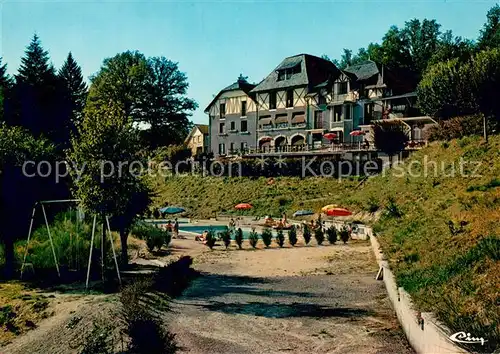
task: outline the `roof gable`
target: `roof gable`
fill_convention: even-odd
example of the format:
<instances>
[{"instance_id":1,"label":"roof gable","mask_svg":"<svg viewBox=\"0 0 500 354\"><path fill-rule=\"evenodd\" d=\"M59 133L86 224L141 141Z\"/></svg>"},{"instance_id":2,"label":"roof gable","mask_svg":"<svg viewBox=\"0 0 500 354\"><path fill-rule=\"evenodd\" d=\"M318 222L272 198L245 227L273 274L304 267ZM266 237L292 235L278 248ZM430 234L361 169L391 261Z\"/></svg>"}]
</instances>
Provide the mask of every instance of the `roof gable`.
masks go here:
<instances>
[{"instance_id":1,"label":"roof gable","mask_svg":"<svg viewBox=\"0 0 500 354\"><path fill-rule=\"evenodd\" d=\"M348 67L343 70L346 73L354 75L358 81L366 80L380 73L378 66L374 61L368 60Z\"/></svg>"},{"instance_id":2,"label":"roof gable","mask_svg":"<svg viewBox=\"0 0 500 354\"><path fill-rule=\"evenodd\" d=\"M321 58L307 54L301 54L286 58L263 80L250 92L257 92L285 88L300 86L314 86L338 76L340 72L333 63ZM301 68L293 73L290 78L286 79L280 80L280 72L284 70L291 70L294 68Z\"/></svg>"},{"instance_id":3,"label":"roof gable","mask_svg":"<svg viewBox=\"0 0 500 354\"><path fill-rule=\"evenodd\" d=\"M234 83L228 86L223 89L217 94L206 108L204 112L207 113L210 109L210 108L224 92L239 90L240 90L244 92L251 98L252 98L250 94L251 91L256 85L243 80L239 80Z\"/></svg>"}]
</instances>

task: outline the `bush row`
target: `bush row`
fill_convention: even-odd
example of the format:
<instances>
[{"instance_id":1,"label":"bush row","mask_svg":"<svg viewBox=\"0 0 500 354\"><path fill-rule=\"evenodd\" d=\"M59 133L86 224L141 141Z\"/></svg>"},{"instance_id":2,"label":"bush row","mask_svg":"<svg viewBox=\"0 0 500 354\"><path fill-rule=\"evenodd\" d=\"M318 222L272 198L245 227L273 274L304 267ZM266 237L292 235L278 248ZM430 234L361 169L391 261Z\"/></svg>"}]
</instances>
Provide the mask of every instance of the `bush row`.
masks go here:
<instances>
[{"instance_id":1,"label":"bush row","mask_svg":"<svg viewBox=\"0 0 500 354\"><path fill-rule=\"evenodd\" d=\"M209 229L206 238L206 244L211 250L215 246L217 239L222 240L227 250L233 238L239 250L243 248L243 232L241 228L233 230L226 227L223 231L218 233L217 238L213 229ZM335 244L339 240L343 241L344 245L349 240L350 236L349 229L345 226L338 230L334 226L330 226L325 232L320 228L314 229L314 237L318 245L322 245L326 238L330 244ZM270 246L273 240L273 234L271 228L264 228L260 235L253 229L250 233L248 239L250 245L254 250L261 239L266 249ZM298 242L296 226L292 226L287 232L288 241L293 248ZM278 229L274 238L279 247L284 247L285 241L285 233L283 229ZM302 234L305 244L308 245L312 239L313 233L309 225L305 225Z\"/></svg>"}]
</instances>

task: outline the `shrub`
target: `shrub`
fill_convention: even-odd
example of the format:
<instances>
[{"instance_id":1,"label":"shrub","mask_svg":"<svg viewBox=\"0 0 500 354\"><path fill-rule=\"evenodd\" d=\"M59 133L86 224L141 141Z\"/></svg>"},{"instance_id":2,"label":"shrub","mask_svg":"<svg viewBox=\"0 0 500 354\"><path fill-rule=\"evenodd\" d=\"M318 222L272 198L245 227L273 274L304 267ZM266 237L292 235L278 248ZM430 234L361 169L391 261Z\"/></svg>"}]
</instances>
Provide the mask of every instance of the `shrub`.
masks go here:
<instances>
[{"instance_id":1,"label":"shrub","mask_svg":"<svg viewBox=\"0 0 500 354\"><path fill-rule=\"evenodd\" d=\"M327 234L327 238L329 243L332 244L332 245L336 243L337 239L337 229L333 225L329 227L326 232Z\"/></svg>"},{"instance_id":2,"label":"shrub","mask_svg":"<svg viewBox=\"0 0 500 354\"><path fill-rule=\"evenodd\" d=\"M321 227L319 227L315 230L315 234L314 235L318 245L320 245L324 242L325 238L324 233Z\"/></svg>"},{"instance_id":3,"label":"shrub","mask_svg":"<svg viewBox=\"0 0 500 354\"><path fill-rule=\"evenodd\" d=\"M80 354L92 354L96 353L105 354L110 354L114 352L112 338L110 338L109 333L114 329L110 326L102 322L94 322L92 330L86 335L84 341L83 346L79 353Z\"/></svg>"},{"instance_id":4,"label":"shrub","mask_svg":"<svg viewBox=\"0 0 500 354\"><path fill-rule=\"evenodd\" d=\"M268 228L264 228L264 229L261 236L264 244L267 249L270 245L272 241L272 231Z\"/></svg>"},{"instance_id":5,"label":"shrub","mask_svg":"<svg viewBox=\"0 0 500 354\"><path fill-rule=\"evenodd\" d=\"M231 242L231 232L227 226L226 226L224 230L225 231L220 232L219 234L224 244L226 249L230 246Z\"/></svg>"},{"instance_id":6,"label":"shrub","mask_svg":"<svg viewBox=\"0 0 500 354\"><path fill-rule=\"evenodd\" d=\"M347 226L344 225L340 231L340 238L344 243L345 245L349 239L349 232Z\"/></svg>"},{"instance_id":7,"label":"shrub","mask_svg":"<svg viewBox=\"0 0 500 354\"><path fill-rule=\"evenodd\" d=\"M388 203L386 206L386 216L395 218L399 218L403 215L401 211L394 198L389 196Z\"/></svg>"},{"instance_id":8,"label":"shrub","mask_svg":"<svg viewBox=\"0 0 500 354\"><path fill-rule=\"evenodd\" d=\"M379 200L373 196L370 196L367 202L367 210L371 213L372 213L376 212L379 208Z\"/></svg>"},{"instance_id":9,"label":"shrub","mask_svg":"<svg viewBox=\"0 0 500 354\"><path fill-rule=\"evenodd\" d=\"M212 250L215 245L216 241L215 234L213 229L209 229L207 234L206 237L206 245Z\"/></svg>"},{"instance_id":10,"label":"shrub","mask_svg":"<svg viewBox=\"0 0 500 354\"><path fill-rule=\"evenodd\" d=\"M309 225L305 224L303 230L303 236L305 244L308 245L311 239L311 231Z\"/></svg>"},{"instance_id":11,"label":"shrub","mask_svg":"<svg viewBox=\"0 0 500 354\"><path fill-rule=\"evenodd\" d=\"M465 116L451 118L447 120L441 120L438 125L431 126L426 134L429 141L444 140L450 140L472 135L482 135L483 131L483 116L480 114L477 115ZM489 131L493 131L493 127L490 127ZM449 145L442 147L447 148Z\"/></svg>"},{"instance_id":12,"label":"shrub","mask_svg":"<svg viewBox=\"0 0 500 354\"><path fill-rule=\"evenodd\" d=\"M169 245L171 238L171 234L167 231L161 229L152 225L148 225L146 231L145 238L146 244L150 252L153 252L156 248L159 252L163 245Z\"/></svg>"},{"instance_id":13,"label":"shrub","mask_svg":"<svg viewBox=\"0 0 500 354\"><path fill-rule=\"evenodd\" d=\"M122 316L125 323L126 331L130 339L128 346L129 351L133 353L175 353L178 348L175 339L175 335L167 331L163 326L162 320L155 309L150 307L157 301L148 301L147 297L147 293L151 285L151 281L139 280L123 287L120 296L120 300L122 304Z\"/></svg>"},{"instance_id":14,"label":"shrub","mask_svg":"<svg viewBox=\"0 0 500 354\"><path fill-rule=\"evenodd\" d=\"M241 228L238 228L235 233L235 241L239 249L242 249L243 237L243 232Z\"/></svg>"},{"instance_id":15,"label":"shrub","mask_svg":"<svg viewBox=\"0 0 500 354\"><path fill-rule=\"evenodd\" d=\"M257 233L253 228L251 232L249 235L249 242L251 246L255 249L257 245L259 238Z\"/></svg>"},{"instance_id":16,"label":"shrub","mask_svg":"<svg viewBox=\"0 0 500 354\"><path fill-rule=\"evenodd\" d=\"M288 232L288 237L290 245L295 246L297 242L297 233L295 225L292 225L292 226Z\"/></svg>"},{"instance_id":17,"label":"shrub","mask_svg":"<svg viewBox=\"0 0 500 354\"><path fill-rule=\"evenodd\" d=\"M282 248L284 244L285 238L284 234L282 229L277 230L276 241L280 248Z\"/></svg>"}]
</instances>

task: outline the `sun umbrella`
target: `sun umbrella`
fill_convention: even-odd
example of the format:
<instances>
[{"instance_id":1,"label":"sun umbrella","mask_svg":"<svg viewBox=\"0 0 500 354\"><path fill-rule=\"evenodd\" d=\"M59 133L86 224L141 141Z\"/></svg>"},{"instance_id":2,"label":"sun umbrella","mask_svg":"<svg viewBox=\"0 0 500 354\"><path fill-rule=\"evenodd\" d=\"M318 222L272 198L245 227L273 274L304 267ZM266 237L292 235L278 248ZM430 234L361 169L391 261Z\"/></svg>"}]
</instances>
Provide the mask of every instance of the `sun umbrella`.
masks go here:
<instances>
[{"instance_id":1,"label":"sun umbrella","mask_svg":"<svg viewBox=\"0 0 500 354\"><path fill-rule=\"evenodd\" d=\"M330 209L336 208L338 206L335 204L332 204L324 206L321 210L323 212L325 212Z\"/></svg>"},{"instance_id":2,"label":"sun umbrella","mask_svg":"<svg viewBox=\"0 0 500 354\"><path fill-rule=\"evenodd\" d=\"M325 138L329 140L333 140L333 139L337 138L337 134L333 133L327 133L323 135L324 137Z\"/></svg>"},{"instance_id":3,"label":"sun umbrella","mask_svg":"<svg viewBox=\"0 0 500 354\"><path fill-rule=\"evenodd\" d=\"M333 209L329 209L326 211L326 215L331 216L347 216L352 215L352 212L344 208L331 208Z\"/></svg>"},{"instance_id":4,"label":"sun umbrella","mask_svg":"<svg viewBox=\"0 0 500 354\"><path fill-rule=\"evenodd\" d=\"M350 134L352 136L358 136L365 135L365 132L364 132L360 130L353 130L355 131L351 131Z\"/></svg>"},{"instance_id":5,"label":"sun umbrella","mask_svg":"<svg viewBox=\"0 0 500 354\"><path fill-rule=\"evenodd\" d=\"M252 205L248 203L240 203L235 206L235 209L241 210L245 210L253 208L252 207Z\"/></svg>"},{"instance_id":6,"label":"sun umbrella","mask_svg":"<svg viewBox=\"0 0 500 354\"><path fill-rule=\"evenodd\" d=\"M311 210L300 210L296 211L293 215L295 217L301 216L305 216L314 215L314 212Z\"/></svg>"},{"instance_id":7,"label":"sun umbrella","mask_svg":"<svg viewBox=\"0 0 500 354\"><path fill-rule=\"evenodd\" d=\"M164 214L171 214L171 215L180 213L185 212L185 209L181 207L169 206L170 207L166 207L159 209L160 212Z\"/></svg>"}]
</instances>

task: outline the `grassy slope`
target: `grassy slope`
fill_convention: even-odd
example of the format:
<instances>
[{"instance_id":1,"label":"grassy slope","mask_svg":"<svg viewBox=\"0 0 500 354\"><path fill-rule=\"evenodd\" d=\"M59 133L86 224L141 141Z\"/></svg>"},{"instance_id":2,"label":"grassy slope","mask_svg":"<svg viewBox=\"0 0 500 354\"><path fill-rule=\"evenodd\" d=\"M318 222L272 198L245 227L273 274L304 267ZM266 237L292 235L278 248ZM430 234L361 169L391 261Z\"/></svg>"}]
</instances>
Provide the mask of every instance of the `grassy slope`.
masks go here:
<instances>
[{"instance_id":1,"label":"grassy slope","mask_svg":"<svg viewBox=\"0 0 500 354\"><path fill-rule=\"evenodd\" d=\"M156 187L159 193L156 201L158 206L166 202L182 205L190 209L194 217L213 217L215 212L233 212L231 207L240 202L252 202L255 207L250 213L261 216L266 214L277 215L284 211L291 215L295 209L312 208L317 211L325 204L334 203L349 207L357 211L373 211L378 208L384 214L374 226L379 231L381 244L395 271L399 282L412 294L418 306L423 310L433 310L448 325L457 330L468 330L479 333L493 341L500 338L500 298L499 294L500 284L500 136L492 137L487 147L476 136L446 143L437 143L414 154L405 164L413 163L415 175L420 170L414 161L436 161L439 169L438 176L434 176L434 169L430 165L427 176L398 176L398 171L390 170L383 175L371 178L359 188L357 180L345 180L340 183L336 180L325 178L276 178L274 185L267 185L267 179L179 177L157 182ZM474 178L460 175L459 165L460 157L467 161L478 161L482 164L477 172L482 177ZM402 213L401 218L387 212L390 206ZM475 165L467 164L465 170L471 175ZM452 233L449 226L450 221L460 231ZM456 168L455 177L450 177L452 162Z\"/></svg>"}]
</instances>

